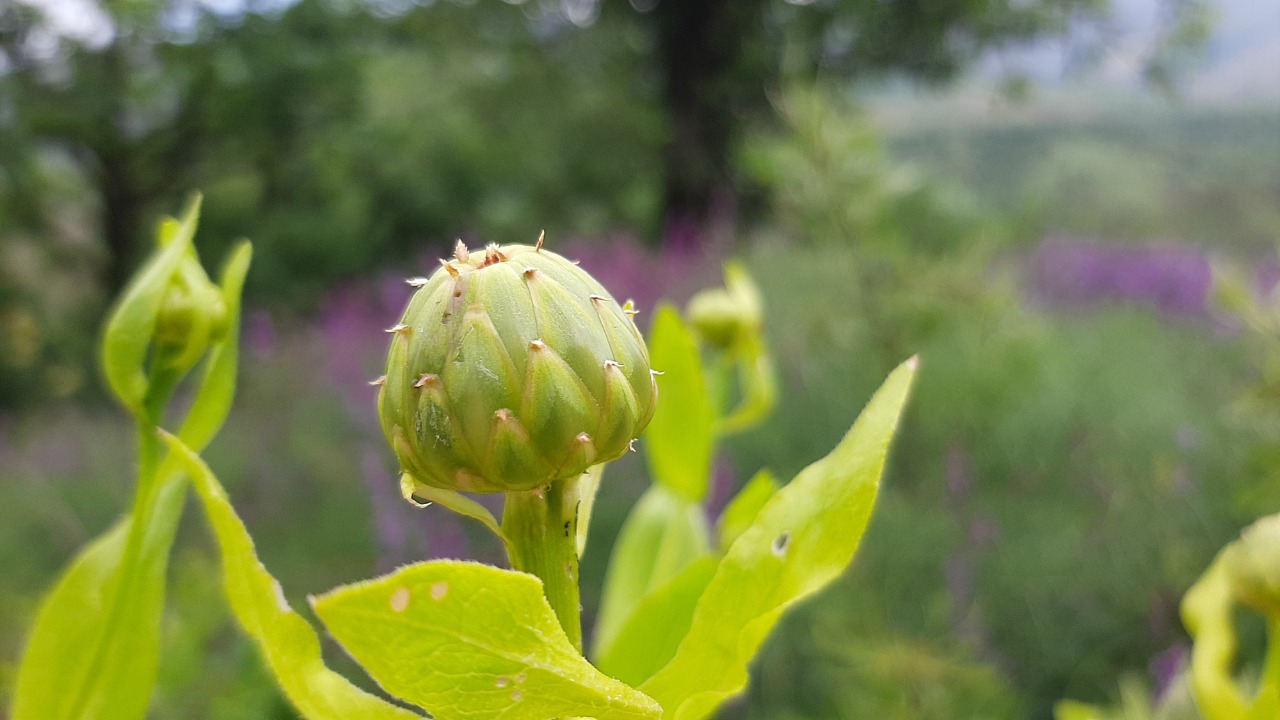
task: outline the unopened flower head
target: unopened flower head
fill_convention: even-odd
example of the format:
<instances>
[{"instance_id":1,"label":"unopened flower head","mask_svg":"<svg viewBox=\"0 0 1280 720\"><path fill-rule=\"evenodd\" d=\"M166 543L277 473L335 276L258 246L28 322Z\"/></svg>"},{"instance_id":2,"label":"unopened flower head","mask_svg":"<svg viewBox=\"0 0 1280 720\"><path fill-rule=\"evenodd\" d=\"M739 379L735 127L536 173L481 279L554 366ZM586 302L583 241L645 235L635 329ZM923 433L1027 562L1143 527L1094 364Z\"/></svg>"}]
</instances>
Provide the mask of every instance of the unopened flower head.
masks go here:
<instances>
[{"instance_id":1,"label":"unopened flower head","mask_svg":"<svg viewBox=\"0 0 1280 720\"><path fill-rule=\"evenodd\" d=\"M711 288L700 291L691 298L687 308L687 314L692 325L704 342L716 349L729 350L760 333L762 322L761 300L759 290L741 265L732 261L725 266L725 288Z\"/></svg>"},{"instance_id":2,"label":"unopened flower head","mask_svg":"<svg viewBox=\"0 0 1280 720\"><path fill-rule=\"evenodd\" d=\"M399 323L388 330L393 336L378 402L381 424L404 469L429 486L473 492L528 490L583 473L590 465L618 458L652 418L657 394L644 341L628 313L586 271L555 253L534 246L510 245L469 252L460 242L453 257L429 278L410 281L418 288Z\"/></svg>"},{"instance_id":3,"label":"unopened flower head","mask_svg":"<svg viewBox=\"0 0 1280 720\"><path fill-rule=\"evenodd\" d=\"M156 320L155 335L156 359L178 373L185 373L198 362L210 345L223 339L227 331L229 318L226 305L219 287L210 281L193 249L182 260L169 280Z\"/></svg>"}]
</instances>

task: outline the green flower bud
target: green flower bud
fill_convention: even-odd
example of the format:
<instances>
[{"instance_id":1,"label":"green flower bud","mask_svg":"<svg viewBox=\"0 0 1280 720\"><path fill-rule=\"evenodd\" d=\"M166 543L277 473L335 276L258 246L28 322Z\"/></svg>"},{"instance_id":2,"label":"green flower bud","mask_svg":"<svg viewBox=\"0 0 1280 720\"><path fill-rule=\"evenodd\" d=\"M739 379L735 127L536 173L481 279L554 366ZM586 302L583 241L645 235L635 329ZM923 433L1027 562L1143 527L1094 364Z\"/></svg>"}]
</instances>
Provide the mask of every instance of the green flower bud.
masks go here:
<instances>
[{"instance_id":1,"label":"green flower bud","mask_svg":"<svg viewBox=\"0 0 1280 720\"><path fill-rule=\"evenodd\" d=\"M726 287L722 288L713 288L700 291L691 298L685 313L704 342L716 349L729 350L759 334L762 323L762 312L759 291L739 263L726 263L725 270Z\"/></svg>"},{"instance_id":2,"label":"green flower bud","mask_svg":"<svg viewBox=\"0 0 1280 720\"><path fill-rule=\"evenodd\" d=\"M155 424L172 394L190 370L228 337L238 318L238 297L248 265L248 248L238 249L222 280L230 285L223 289L212 283L201 265L193 244L199 216L200 196L195 195L180 219L166 218L158 229L156 250L130 281L109 316L102 336L101 365L111 392L136 416Z\"/></svg>"},{"instance_id":3,"label":"green flower bud","mask_svg":"<svg viewBox=\"0 0 1280 720\"><path fill-rule=\"evenodd\" d=\"M1240 539L1233 544L1228 552L1227 563L1234 593L1241 603L1271 617L1280 617L1280 515L1273 515L1259 519L1242 532Z\"/></svg>"},{"instance_id":4,"label":"green flower bud","mask_svg":"<svg viewBox=\"0 0 1280 720\"><path fill-rule=\"evenodd\" d=\"M584 472L591 465L611 460L625 452L653 415L657 392L644 342L630 315L590 275L565 258L540 247L489 245L483 253L471 253L459 242L454 258L429 278L409 281L418 287L393 335L378 401L381 425L404 470L429 485L445 489L484 493L534 489Z\"/></svg>"},{"instance_id":5,"label":"green flower bud","mask_svg":"<svg viewBox=\"0 0 1280 720\"><path fill-rule=\"evenodd\" d=\"M210 280L192 250L181 262L167 284L156 320L154 335L157 362L179 374L184 374L198 362L210 345L224 339L228 328L229 318L225 301L220 288Z\"/></svg>"}]
</instances>

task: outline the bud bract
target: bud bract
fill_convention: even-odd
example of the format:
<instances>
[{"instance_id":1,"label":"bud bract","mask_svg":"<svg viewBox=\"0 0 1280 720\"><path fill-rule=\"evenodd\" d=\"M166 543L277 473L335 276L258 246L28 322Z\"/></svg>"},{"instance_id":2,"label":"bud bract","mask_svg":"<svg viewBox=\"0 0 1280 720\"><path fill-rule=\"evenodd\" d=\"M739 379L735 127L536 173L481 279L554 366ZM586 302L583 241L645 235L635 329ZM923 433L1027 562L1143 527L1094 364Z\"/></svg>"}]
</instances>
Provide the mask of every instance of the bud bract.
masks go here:
<instances>
[{"instance_id":1,"label":"bud bract","mask_svg":"<svg viewBox=\"0 0 1280 720\"><path fill-rule=\"evenodd\" d=\"M395 328L378 402L381 425L404 470L428 485L446 489L485 493L534 489L582 473L592 465L611 460L625 452L653 415L657 392L645 344L630 315L591 276L575 264L548 250L526 245L490 246L482 252L468 252L460 242L454 258L429 278L409 281L419 287Z\"/></svg>"},{"instance_id":2,"label":"bud bract","mask_svg":"<svg viewBox=\"0 0 1280 720\"><path fill-rule=\"evenodd\" d=\"M1241 603L1272 617L1280 617L1280 515L1273 515L1259 519L1243 531L1240 538L1230 548L1227 561L1235 595Z\"/></svg>"}]
</instances>

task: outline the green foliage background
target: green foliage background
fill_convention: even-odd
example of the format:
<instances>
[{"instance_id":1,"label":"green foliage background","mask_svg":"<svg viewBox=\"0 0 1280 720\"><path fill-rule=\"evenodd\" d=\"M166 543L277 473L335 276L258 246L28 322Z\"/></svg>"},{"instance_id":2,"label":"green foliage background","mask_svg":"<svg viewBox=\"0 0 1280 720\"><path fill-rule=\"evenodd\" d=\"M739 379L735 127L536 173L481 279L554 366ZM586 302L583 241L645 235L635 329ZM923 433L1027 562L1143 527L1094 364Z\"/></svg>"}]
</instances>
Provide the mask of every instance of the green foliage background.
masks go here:
<instances>
[{"instance_id":1,"label":"green foliage background","mask_svg":"<svg viewBox=\"0 0 1280 720\"><path fill-rule=\"evenodd\" d=\"M787 622L769 641L746 698L722 712L725 718L885 717L897 720L1042 718L1059 698L1112 701L1127 673L1152 686L1151 659L1185 643L1176 601L1218 548L1252 518L1277 509L1273 442L1237 401L1259 381L1254 337L1214 313L1172 317L1141 301L1062 305L1038 300L1024 264L1048 232L1137 248L1158 241L1261 266L1280 234L1280 143L1275 106L1197 108L1073 94L1066 112L1052 100L980 119L916 105L907 121L892 107L853 103L842 70L769 78L768 93L742 112L730 163L738 203L733 243L718 237L702 253L668 248L653 265L647 293L677 301L717 278L719 254L740 254L761 286L782 386L780 408L764 427L732 440L718 461L724 484L741 484L764 463L786 478L831 447L887 371L916 351L923 369L869 533L853 571ZM352 378L334 379L326 362L341 351L373 378L383 347L335 347L317 324L333 295L384 270L407 276L445 253L453 238L508 241L629 238L657 257L664 225L664 146L672 133L649 19L606 7L589 30L529 21L521 8L441 2L415 11L305 2L241 17L203 12L177 32L145 13L122 17L138 41L114 69L90 49L68 49L68 82L43 83L15 71L0 77L0 99L19 114L0 118L0 706L39 594L75 549L120 513L133 460L122 419L103 404L89 357L116 263L129 270L139 257L107 246L103 195L108 169L130 179L140 228L198 185L206 194L201 253L217 260L238 236L255 239L249 318L270 319L275 339L247 352L237 407L208 457L291 599L370 575L390 561L369 481L391 458L360 414ZM215 553L194 522L175 562L155 718L291 717L249 643L237 634L217 589ZM587 613L596 611L607 552L626 510L645 486L642 464L629 457L609 469L583 571ZM409 513L411 558L440 550L439 515ZM26 5L0 8L0 46L12 50L16 14ZM472 554L496 562L499 550L468 534ZM122 129L111 120L121 101L139 121ZM399 309L365 320L382 327Z\"/></svg>"}]
</instances>

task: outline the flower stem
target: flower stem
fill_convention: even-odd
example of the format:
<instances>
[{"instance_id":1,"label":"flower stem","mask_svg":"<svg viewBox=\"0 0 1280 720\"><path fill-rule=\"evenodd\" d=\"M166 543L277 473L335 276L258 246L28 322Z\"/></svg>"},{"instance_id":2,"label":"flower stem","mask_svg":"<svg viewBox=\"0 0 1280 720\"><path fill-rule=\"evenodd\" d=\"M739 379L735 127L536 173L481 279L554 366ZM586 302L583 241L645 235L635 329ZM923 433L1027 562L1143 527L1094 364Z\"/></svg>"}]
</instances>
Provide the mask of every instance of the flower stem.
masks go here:
<instances>
[{"instance_id":1,"label":"flower stem","mask_svg":"<svg viewBox=\"0 0 1280 720\"><path fill-rule=\"evenodd\" d=\"M580 652L582 647L579 589L579 565L576 546L576 522L578 499L578 477L567 480L559 480L537 490L506 493L501 529L507 538L510 564L514 569L535 575L542 581L545 595L570 641Z\"/></svg>"},{"instance_id":2,"label":"flower stem","mask_svg":"<svg viewBox=\"0 0 1280 720\"><path fill-rule=\"evenodd\" d=\"M1280 619L1269 618L1267 626L1268 646L1262 677L1260 683L1264 689L1269 685L1273 690L1273 697L1280 696Z\"/></svg>"}]
</instances>

